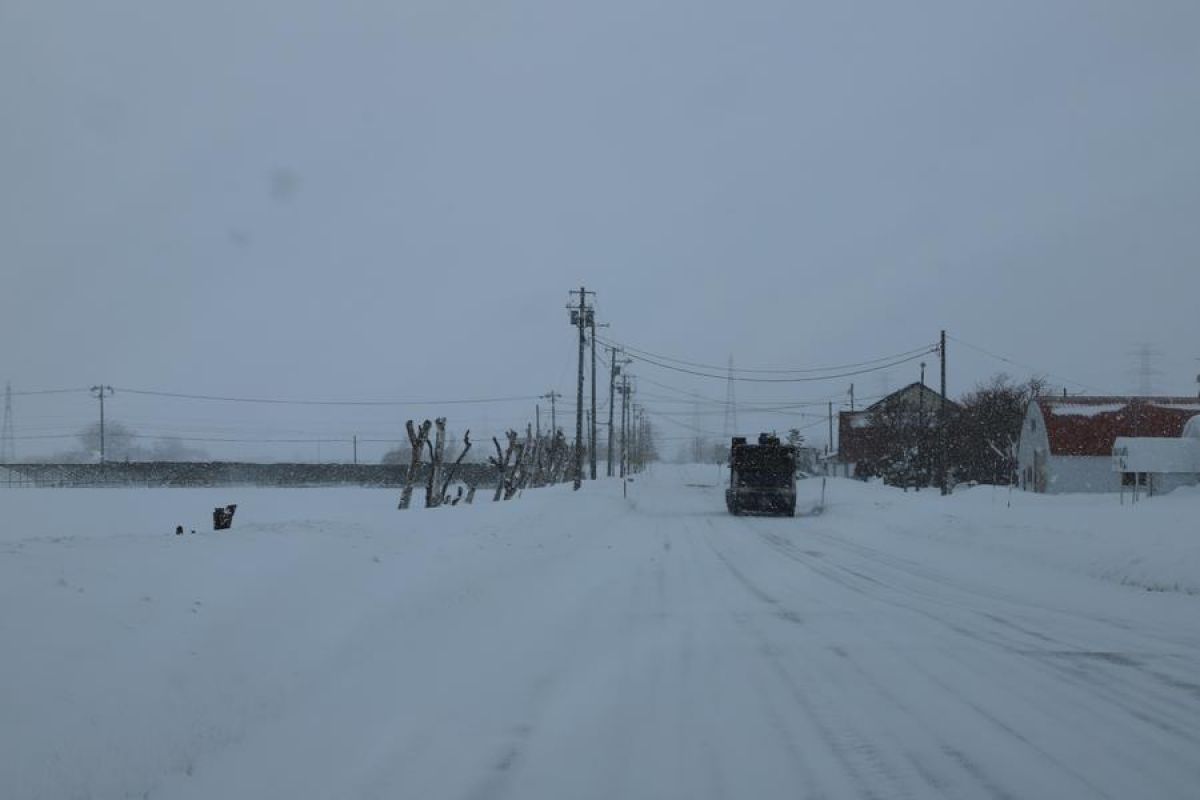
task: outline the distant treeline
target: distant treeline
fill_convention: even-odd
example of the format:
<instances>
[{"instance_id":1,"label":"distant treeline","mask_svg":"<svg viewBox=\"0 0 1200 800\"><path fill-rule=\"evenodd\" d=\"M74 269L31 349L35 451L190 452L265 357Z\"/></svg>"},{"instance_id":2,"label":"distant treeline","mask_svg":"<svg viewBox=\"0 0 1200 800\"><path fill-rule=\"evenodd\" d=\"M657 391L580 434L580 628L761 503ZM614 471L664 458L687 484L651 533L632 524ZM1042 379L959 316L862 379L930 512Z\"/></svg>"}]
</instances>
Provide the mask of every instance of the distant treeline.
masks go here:
<instances>
[{"instance_id":1,"label":"distant treeline","mask_svg":"<svg viewBox=\"0 0 1200 800\"><path fill-rule=\"evenodd\" d=\"M12 464L0 466L0 486L53 487L191 487L236 486L292 487L347 486L400 488L405 482L408 465L209 462L124 462L100 464ZM481 486L496 486L498 471L492 464L463 463L455 474L456 481ZM425 480L430 466L422 463L416 472L417 483Z\"/></svg>"}]
</instances>

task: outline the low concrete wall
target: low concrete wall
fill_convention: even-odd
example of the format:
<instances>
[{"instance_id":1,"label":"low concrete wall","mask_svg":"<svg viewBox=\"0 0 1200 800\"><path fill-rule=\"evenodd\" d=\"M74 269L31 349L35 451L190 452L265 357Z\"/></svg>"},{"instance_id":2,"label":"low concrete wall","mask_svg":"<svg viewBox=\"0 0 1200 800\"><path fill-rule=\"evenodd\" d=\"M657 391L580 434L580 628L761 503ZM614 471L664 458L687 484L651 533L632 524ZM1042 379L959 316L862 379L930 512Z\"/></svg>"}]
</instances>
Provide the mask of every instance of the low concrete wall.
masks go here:
<instances>
[{"instance_id":1,"label":"low concrete wall","mask_svg":"<svg viewBox=\"0 0 1200 800\"><path fill-rule=\"evenodd\" d=\"M276 487L358 486L366 487L399 488L404 482L408 466L332 464L210 462L132 462L100 464L6 464L0 474L0 487L198 487L242 485ZM489 464L461 464L455 472L455 481L473 482L477 486L495 486L498 472ZM428 474L428 464L418 471L416 486L423 486Z\"/></svg>"}]
</instances>

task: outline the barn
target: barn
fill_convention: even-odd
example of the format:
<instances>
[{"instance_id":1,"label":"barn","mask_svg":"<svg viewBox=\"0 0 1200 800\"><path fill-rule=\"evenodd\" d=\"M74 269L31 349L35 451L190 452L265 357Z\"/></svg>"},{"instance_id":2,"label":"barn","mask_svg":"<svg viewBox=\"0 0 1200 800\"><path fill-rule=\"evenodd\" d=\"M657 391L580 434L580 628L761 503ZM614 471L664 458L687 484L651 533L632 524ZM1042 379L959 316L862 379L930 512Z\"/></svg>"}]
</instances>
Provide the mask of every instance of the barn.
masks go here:
<instances>
[{"instance_id":1,"label":"barn","mask_svg":"<svg viewBox=\"0 0 1200 800\"><path fill-rule=\"evenodd\" d=\"M1190 420L1200 414L1200 399L1192 397L1074 396L1070 397L1039 397L1030 402L1023 422L1018 448L1019 483L1022 489L1043 493L1086 492L1116 492L1125 476L1113 470L1113 452L1118 437L1181 437Z\"/></svg>"}]
</instances>

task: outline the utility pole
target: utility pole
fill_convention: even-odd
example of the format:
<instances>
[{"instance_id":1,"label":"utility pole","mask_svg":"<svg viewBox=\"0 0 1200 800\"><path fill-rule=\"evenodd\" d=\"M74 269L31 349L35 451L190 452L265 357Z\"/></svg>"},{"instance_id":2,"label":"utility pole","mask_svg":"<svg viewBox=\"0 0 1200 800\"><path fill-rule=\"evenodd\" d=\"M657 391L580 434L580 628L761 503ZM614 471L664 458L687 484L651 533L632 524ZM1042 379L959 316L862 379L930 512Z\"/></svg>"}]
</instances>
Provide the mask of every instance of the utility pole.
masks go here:
<instances>
[{"instance_id":1,"label":"utility pole","mask_svg":"<svg viewBox=\"0 0 1200 800\"><path fill-rule=\"evenodd\" d=\"M834 451L833 405L832 401L829 401L828 406L828 437L829 441L828 448L828 453L832 454Z\"/></svg>"},{"instance_id":2,"label":"utility pole","mask_svg":"<svg viewBox=\"0 0 1200 800\"><path fill-rule=\"evenodd\" d=\"M643 428L644 414L643 409L639 406L635 406L635 430L634 428L635 455L637 466L637 471L640 472L644 469L644 449Z\"/></svg>"},{"instance_id":3,"label":"utility pole","mask_svg":"<svg viewBox=\"0 0 1200 800\"><path fill-rule=\"evenodd\" d=\"M628 375L622 375L622 385L620 390L622 399L621 410L620 449L620 477L625 478L627 473L627 411L629 392L628 379Z\"/></svg>"},{"instance_id":4,"label":"utility pole","mask_svg":"<svg viewBox=\"0 0 1200 800\"><path fill-rule=\"evenodd\" d=\"M89 388L93 395L98 398L100 411L100 463L105 464L105 423L104 400L106 396L112 396L114 392L112 386L102 385L97 385Z\"/></svg>"},{"instance_id":5,"label":"utility pole","mask_svg":"<svg viewBox=\"0 0 1200 800\"><path fill-rule=\"evenodd\" d=\"M535 421L536 437L539 442L541 438L540 421L540 404L535 404Z\"/></svg>"},{"instance_id":6,"label":"utility pole","mask_svg":"<svg viewBox=\"0 0 1200 800\"><path fill-rule=\"evenodd\" d=\"M15 439L13 427L11 392L11 384L6 382L5 399L2 428L0 426L0 463L6 464L15 462Z\"/></svg>"},{"instance_id":7,"label":"utility pole","mask_svg":"<svg viewBox=\"0 0 1200 800\"><path fill-rule=\"evenodd\" d=\"M629 448L630 456L630 473L636 472L639 459L638 442L638 433L637 422L639 409L637 404L631 403L629 419L629 430L630 444Z\"/></svg>"},{"instance_id":8,"label":"utility pole","mask_svg":"<svg viewBox=\"0 0 1200 800\"><path fill-rule=\"evenodd\" d=\"M596 324L594 310L590 315L591 323L591 404L590 433L590 479L594 481L597 477L597 409L596 386L596 327L608 327L607 324Z\"/></svg>"},{"instance_id":9,"label":"utility pole","mask_svg":"<svg viewBox=\"0 0 1200 800\"><path fill-rule=\"evenodd\" d=\"M357 447L357 435L353 435L353 462L356 466L358 464Z\"/></svg>"},{"instance_id":10,"label":"utility pole","mask_svg":"<svg viewBox=\"0 0 1200 800\"><path fill-rule=\"evenodd\" d=\"M946 343L946 333L944 329L940 333L939 355L940 359L940 386L941 398L939 402L938 422L939 426L939 484L941 495L949 494L948 477L948 439L946 425L947 362Z\"/></svg>"},{"instance_id":11,"label":"utility pole","mask_svg":"<svg viewBox=\"0 0 1200 800\"><path fill-rule=\"evenodd\" d=\"M607 476L611 478L614 474L614 448L615 444L614 429L615 395L617 390L616 383L616 376L622 374L622 366L632 363L632 359L622 357L618 359L618 354L622 352L614 346L609 346L610 366L610 386L608 432L607 465Z\"/></svg>"},{"instance_id":12,"label":"utility pole","mask_svg":"<svg viewBox=\"0 0 1200 800\"><path fill-rule=\"evenodd\" d=\"M587 296L594 293L581 286L580 290L571 290L570 295L579 294L578 306L568 305L571 323L578 328L578 364L576 426L574 477L574 490L580 489L582 484L583 462L583 426L584 416L583 412L584 358L586 338L585 329L594 322L594 311L587 303Z\"/></svg>"},{"instance_id":13,"label":"utility pole","mask_svg":"<svg viewBox=\"0 0 1200 800\"><path fill-rule=\"evenodd\" d=\"M613 437L614 408L615 392L615 378L621 368L616 359L617 348L609 345L610 377L610 389L609 404L606 473L606 477L613 477L614 444Z\"/></svg>"},{"instance_id":14,"label":"utility pole","mask_svg":"<svg viewBox=\"0 0 1200 800\"><path fill-rule=\"evenodd\" d=\"M855 390L854 383L851 383L849 389L849 394L850 410L851 412L855 411Z\"/></svg>"},{"instance_id":15,"label":"utility pole","mask_svg":"<svg viewBox=\"0 0 1200 800\"><path fill-rule=\"evenodd\" d=\"M556 412L556 401L563 396L559 393L553 390L541 396L543 399L549 399L551 404L551 427L552 425L551 437L553 438L557 435Z\"/></svg>"}]
</instances>

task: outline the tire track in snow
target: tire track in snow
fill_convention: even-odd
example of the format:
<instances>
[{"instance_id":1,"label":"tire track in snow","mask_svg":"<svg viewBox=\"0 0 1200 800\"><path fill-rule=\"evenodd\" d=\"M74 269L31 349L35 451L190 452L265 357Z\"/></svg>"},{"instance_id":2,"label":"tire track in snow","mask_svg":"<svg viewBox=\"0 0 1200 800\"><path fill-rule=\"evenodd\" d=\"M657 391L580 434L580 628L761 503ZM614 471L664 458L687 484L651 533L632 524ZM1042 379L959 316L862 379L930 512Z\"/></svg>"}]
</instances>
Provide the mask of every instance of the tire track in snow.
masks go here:
<instances>
[{"instance_id":1,"label":"tire track in snow","mask_svg":"<svg viewBox=\"0 0 1200 800\"><path fill-rule=\"evenodd\" d=\"M879 603L881 608L901 607L948 628L954 633L981 644L997 646L997 643L971 629L949 622L926 610L907 603L899 603L893 598L884 598L877 592L894 588L869 576L861 576L859 571L844 569L827 559L818 561L805 558L792 543L775 533L761 531L751 519L733 518L743 527L757 534L753 539L761 542L774 552L804 566L842 588L847 589ZM940 689L949 693L1002 733L1015 739L1064 774L1083 784L1097 797L1109 796L1085 776L1063 762L954 688L922 668L917 662L908 659L910 664L939 686ZM867 586L855 585L864 578Z\"/></svg>"},{"instance_id":2,"label":"tire track in snow","mask_svg":"<svg viewBox=\"0 0 1200 800\"><path fill-rule=\"evenodd\" d=\"M1200 711L1200 705L1190 701L1182 704L1177 696L1156 691L1144 681L1131 680L1120 670L1106 669L1099 673L1087 661L1105 662L1106 666L1133 668L1164 686L1187 693L1193 700L1200 699L1200 686L1153 670L1144 670L1136 660L1120 653L1089 650L1086 643L1067 642L995 614L972 607L981 597L1024 608L1036 608L1027 601L1021 601L995 591L978 591L958 580L948 580L943 589L957 590L958 596L952 600L934 593L934 588L917 588L891 583L875 582L919 603L927 602L957 613L966 612L1027 637L1024 641L1005 636L996 629L987 636L971 631L970 635L982 642L988 642L1008 653L1032 659L1038 669L1054 673L1080 689L1102 698L1132 717L1173 736L1200 743L1196 722ZM926 583L938 585L937 574L923 568L908 570L910 562L824 534L823 541L843 547L902 576L910 575ZM765 534L771 543L793 559L812 566L799 556L792 544L773 534ZM1108 625L1109 621L1057 609L1042 609L1041 613ZM900 602L893 597L890 601L932 619L947 620L911 602Z\"/></svg>"},{"instance_id":3,"label":"tire track in snow","mask_svg":"<svg viewBox=\"0 0 1200 800\"><path fill-rule=\"evenodd\" d=\"M788 670L784 660L784 649L746 615L733 614L738 627L756 644L756 649L771 673L803 714L803 718L813 727L820 740L837 762L859 797L865 800L883 800L887 798L912 798L916 796L904 782L900 773L885 757L875 744L834 714L823 711L809 693L809 689ZM783 608L789 617L799 619L799 615L784 606L772 595L754 582L707 538L707 542L713 554L742 589L772 610L772 616L779 617L779 609Z\"/></svg>"},{"instance_id":4,"label":"tire track in snow","mask_svg":"<svg viewBox=\"0 0 1200 800\"><path fill-rule=\"evenodd\" d=\"M1101 698L1130 716L1175 737L1191 740L1195 738L1187 726L1195 727L1196 716L1180 709L1167 698L1158 697L1135 684L1113 686L1109 681L1098 681L1064 665L1052 663L1036 663L1039 669L1069 680L1074 687L1090 695L1093 699L1075 704L1094 714L1095 698ZM940 624L982 646L998 648L1008 654L1027 658L1040 656L1042 651L1028 649L1030 645L999 634L995 631L984 633L950 621L918 605L921 600L928 599L941 608L960 612L964 610L960 605L941 597L927 599L924 592L908 591L903 587L873 578L857 588L880 602L900 607ZM953 693L999 730L1010 735L1014 735L1065 774L1070 775L1085 786L1096 796L1107 796L1103 788L1018 732L998 717L967 698L913 660L909 662L945 691ZM849 569L834 571L839 565L816 564L802 556L791 542L774 533L757 531L760 540L778 553L841 585L846 585L862 578L861 570ZM1152 781L1156 772L1147 765L1133 761L1119 748L1111 756ZM962 663L965 670L974 670L978 665L948 654ZM1143 710L1146 703L1156 706L1157 718ZM1039 634L1036 638L1043 643L1055 643L1054 638ZM1039 697L1026 697L1031 707L1039 706ZM1022 694L1020 685L1016 683L1012 691ZM1120 664L1119 659L1111 664L1117 668L1128 665Z\"/></svg>"}]
</instances>

